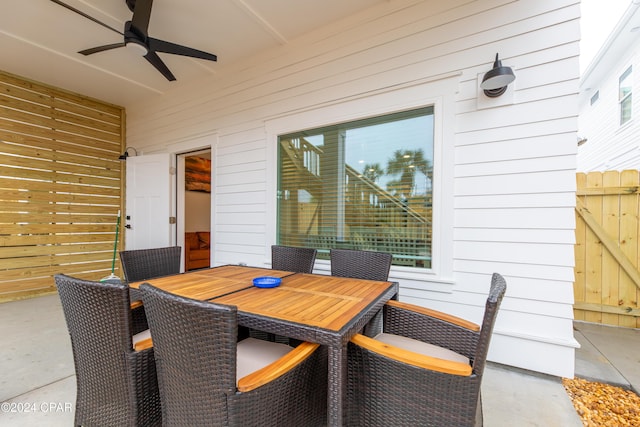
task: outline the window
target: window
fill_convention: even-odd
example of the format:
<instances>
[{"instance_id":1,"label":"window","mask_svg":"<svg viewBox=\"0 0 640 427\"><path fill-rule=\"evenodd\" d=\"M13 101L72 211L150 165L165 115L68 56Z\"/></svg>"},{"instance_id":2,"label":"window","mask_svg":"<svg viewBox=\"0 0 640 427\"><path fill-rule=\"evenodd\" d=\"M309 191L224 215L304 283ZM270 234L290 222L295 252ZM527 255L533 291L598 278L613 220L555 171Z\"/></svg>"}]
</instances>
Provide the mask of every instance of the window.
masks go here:
<instances>
[{"instance_id":1,"label":"window","mask_svg":"<svg viewBox=\"0 0 640 427\"><path fill-rule=\"evenodd\" d=\"M623 125L631 119L632 111L632 87L631 76L632 68L631 66L619 77L619 93L620 115L620 125Z\"/></svg>"},{"instance_id":2,"label":"window","mask_svg":"<svg viewBox=\"0 0 640 427\"><path fill-rule=\"evenodd\" d=\"M343 248L392 252L394 265L431 269L434 136L434 115L433 106L418 109L282 135L278 139L278 221L277 240L279 244L319 249L318 259L329 259L329 248Z\"/></svg>"}]
</instances>

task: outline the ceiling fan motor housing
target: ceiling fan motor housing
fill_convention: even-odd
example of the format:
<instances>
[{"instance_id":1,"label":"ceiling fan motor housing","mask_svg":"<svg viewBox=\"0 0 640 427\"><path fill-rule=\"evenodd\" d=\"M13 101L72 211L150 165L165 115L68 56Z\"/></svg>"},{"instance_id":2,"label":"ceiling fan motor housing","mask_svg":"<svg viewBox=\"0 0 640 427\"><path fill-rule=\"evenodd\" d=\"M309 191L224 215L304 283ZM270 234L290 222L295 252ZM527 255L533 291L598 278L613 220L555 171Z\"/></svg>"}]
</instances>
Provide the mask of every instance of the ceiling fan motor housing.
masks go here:
<instances>
[{"instance_id":1,"label":"ceiling fan motor housing","mask_svg":"<svg viewBox=\"0 0 640 427\"><path fill-rule=\"evenodd\" d=\"M132 24L130 20L125 23L124 40L127 46L132 43L134 44L137 51L139 47L144 49L144 56L149 50L148 44L145 36L139 33L136 29Z\"/></svg>"}]
</instances>

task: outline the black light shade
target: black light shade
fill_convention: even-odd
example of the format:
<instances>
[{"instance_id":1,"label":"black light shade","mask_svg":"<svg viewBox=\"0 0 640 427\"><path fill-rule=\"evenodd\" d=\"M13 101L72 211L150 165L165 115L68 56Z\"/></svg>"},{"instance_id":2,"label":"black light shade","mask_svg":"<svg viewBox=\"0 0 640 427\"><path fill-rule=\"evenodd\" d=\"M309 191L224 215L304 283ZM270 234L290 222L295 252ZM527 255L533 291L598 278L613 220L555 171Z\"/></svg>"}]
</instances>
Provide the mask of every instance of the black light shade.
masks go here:
<instances>
[{"instance_id":1,"label":"black light shade","mask_svg":"<svg viewBox=\"0 0 640 427\"><path fill-rule=\"evenodd\" d=\"M504 67L498 57L498 53L496 53L496 58L492 70L488 71L484 76L480 86L484 91L485 95L489 97L497 97L503 94L506 90L508 85L516 79L512 69L509 67Z\"/></svg>"},{"instance_id":2,"label":"black light shade","mask_svg":"<svg viewBox=\"0 0 640 427\"><path fill-rule=\"evenodd\" d=\"M133 147L127 147L124 152L120 155L118 159L122 161L126 161L129 156L128 150L132 149L133 150L134 150L136 157L137 155L137 150Z\"/></svg>"}]
</instances>

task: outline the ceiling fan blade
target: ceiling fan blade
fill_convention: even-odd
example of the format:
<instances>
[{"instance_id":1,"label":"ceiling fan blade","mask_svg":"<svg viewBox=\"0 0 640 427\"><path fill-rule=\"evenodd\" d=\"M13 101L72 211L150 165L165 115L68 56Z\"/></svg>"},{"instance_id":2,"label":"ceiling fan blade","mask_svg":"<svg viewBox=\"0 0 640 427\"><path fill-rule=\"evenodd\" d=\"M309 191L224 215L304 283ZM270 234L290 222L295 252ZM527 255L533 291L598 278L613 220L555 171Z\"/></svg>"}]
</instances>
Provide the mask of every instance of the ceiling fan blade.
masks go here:
<instances>
[{"instance_id":1,"label":"ceiling fan blade","mask_svg":"<svg viewBox=\"0 0 640 427\"><path fill-rule=\"evenodd\" d=\"M146 39L148 34L148 29L150 18L153 0L136 0L135 5L133 16L131 22L132 22L132 26L138 33Z\"/></svg>"},{"instance_id":2,"label":"ceiling fan blade","mask_svg":"<svg viewBox=\"0 0 640 427\"><path fill-rule=\"evenodd\" d=\"M120 43L105 45L79 51L78 53L85 55L85 56L100 52L109 50L117 48L124 47L125 43L124 42L120 42Z\"/></svg>"},{"instance_id":3,"label":"ceiling fan blade","mask_svg":"<svg viewBox=\"0 0 640 427\"><path fill-rule=\"evenodd\" d=\"M147 41L151 51L154 51L172 54L186 56L213 61L217 61L217 56L213 54L169 42L149 37Z\"/></svg>"},{"instance_id":4,"label":"ceiling fan blade","mask_svg":"<svg viewBox=\"0 0 640 427\"><path fill-rule=\"evenodd\" d=\"M162 74L170 81L175 81L176 79L175 77L164 63L157 54L153 51L149 51L144 57L150 63Z\"/></svg>"},{"instance_id":5,"label":"ceiling fan blade","mask_svg":"<svg viewBox=\"0 0 640 427\"><path fill-rule=\"evenodd\" d=\"M51 0L51 1L76 13L96 23L117 33L121 35L125 35L122 32L100 21L95 18L90 16L83 12L59 0Z\"/></svg>"}]
</instances>

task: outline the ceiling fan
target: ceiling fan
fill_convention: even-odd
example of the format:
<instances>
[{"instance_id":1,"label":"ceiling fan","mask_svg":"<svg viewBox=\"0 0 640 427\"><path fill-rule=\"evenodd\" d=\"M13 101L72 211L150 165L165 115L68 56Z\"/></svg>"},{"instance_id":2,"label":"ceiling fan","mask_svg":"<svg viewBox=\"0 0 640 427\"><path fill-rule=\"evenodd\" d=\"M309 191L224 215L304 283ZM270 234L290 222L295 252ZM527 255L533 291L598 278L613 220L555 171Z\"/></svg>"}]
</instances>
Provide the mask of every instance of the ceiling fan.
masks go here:
<instances>
[{"instance_id":1,"label":"ceiling fan","mask_svg":"<svg viewBox=\"0 0 640 427\"><path fill-rule=\"evenodd\" d=\"M118 43L105 45L83 50L78 52L86 56L92 54L126 46L135 49L169 81L175 81L175 77L156 53L159 52L186 56L213 61L217 61L216 55L195 49L150 37L147 34L153 1L154 0L125 0L128 7L133 13L132 20L125 23L123 33L73 7L59 0L50 0L53 2L70 10L123 36L125 41Z\"/></svg>"}]
</instances>

